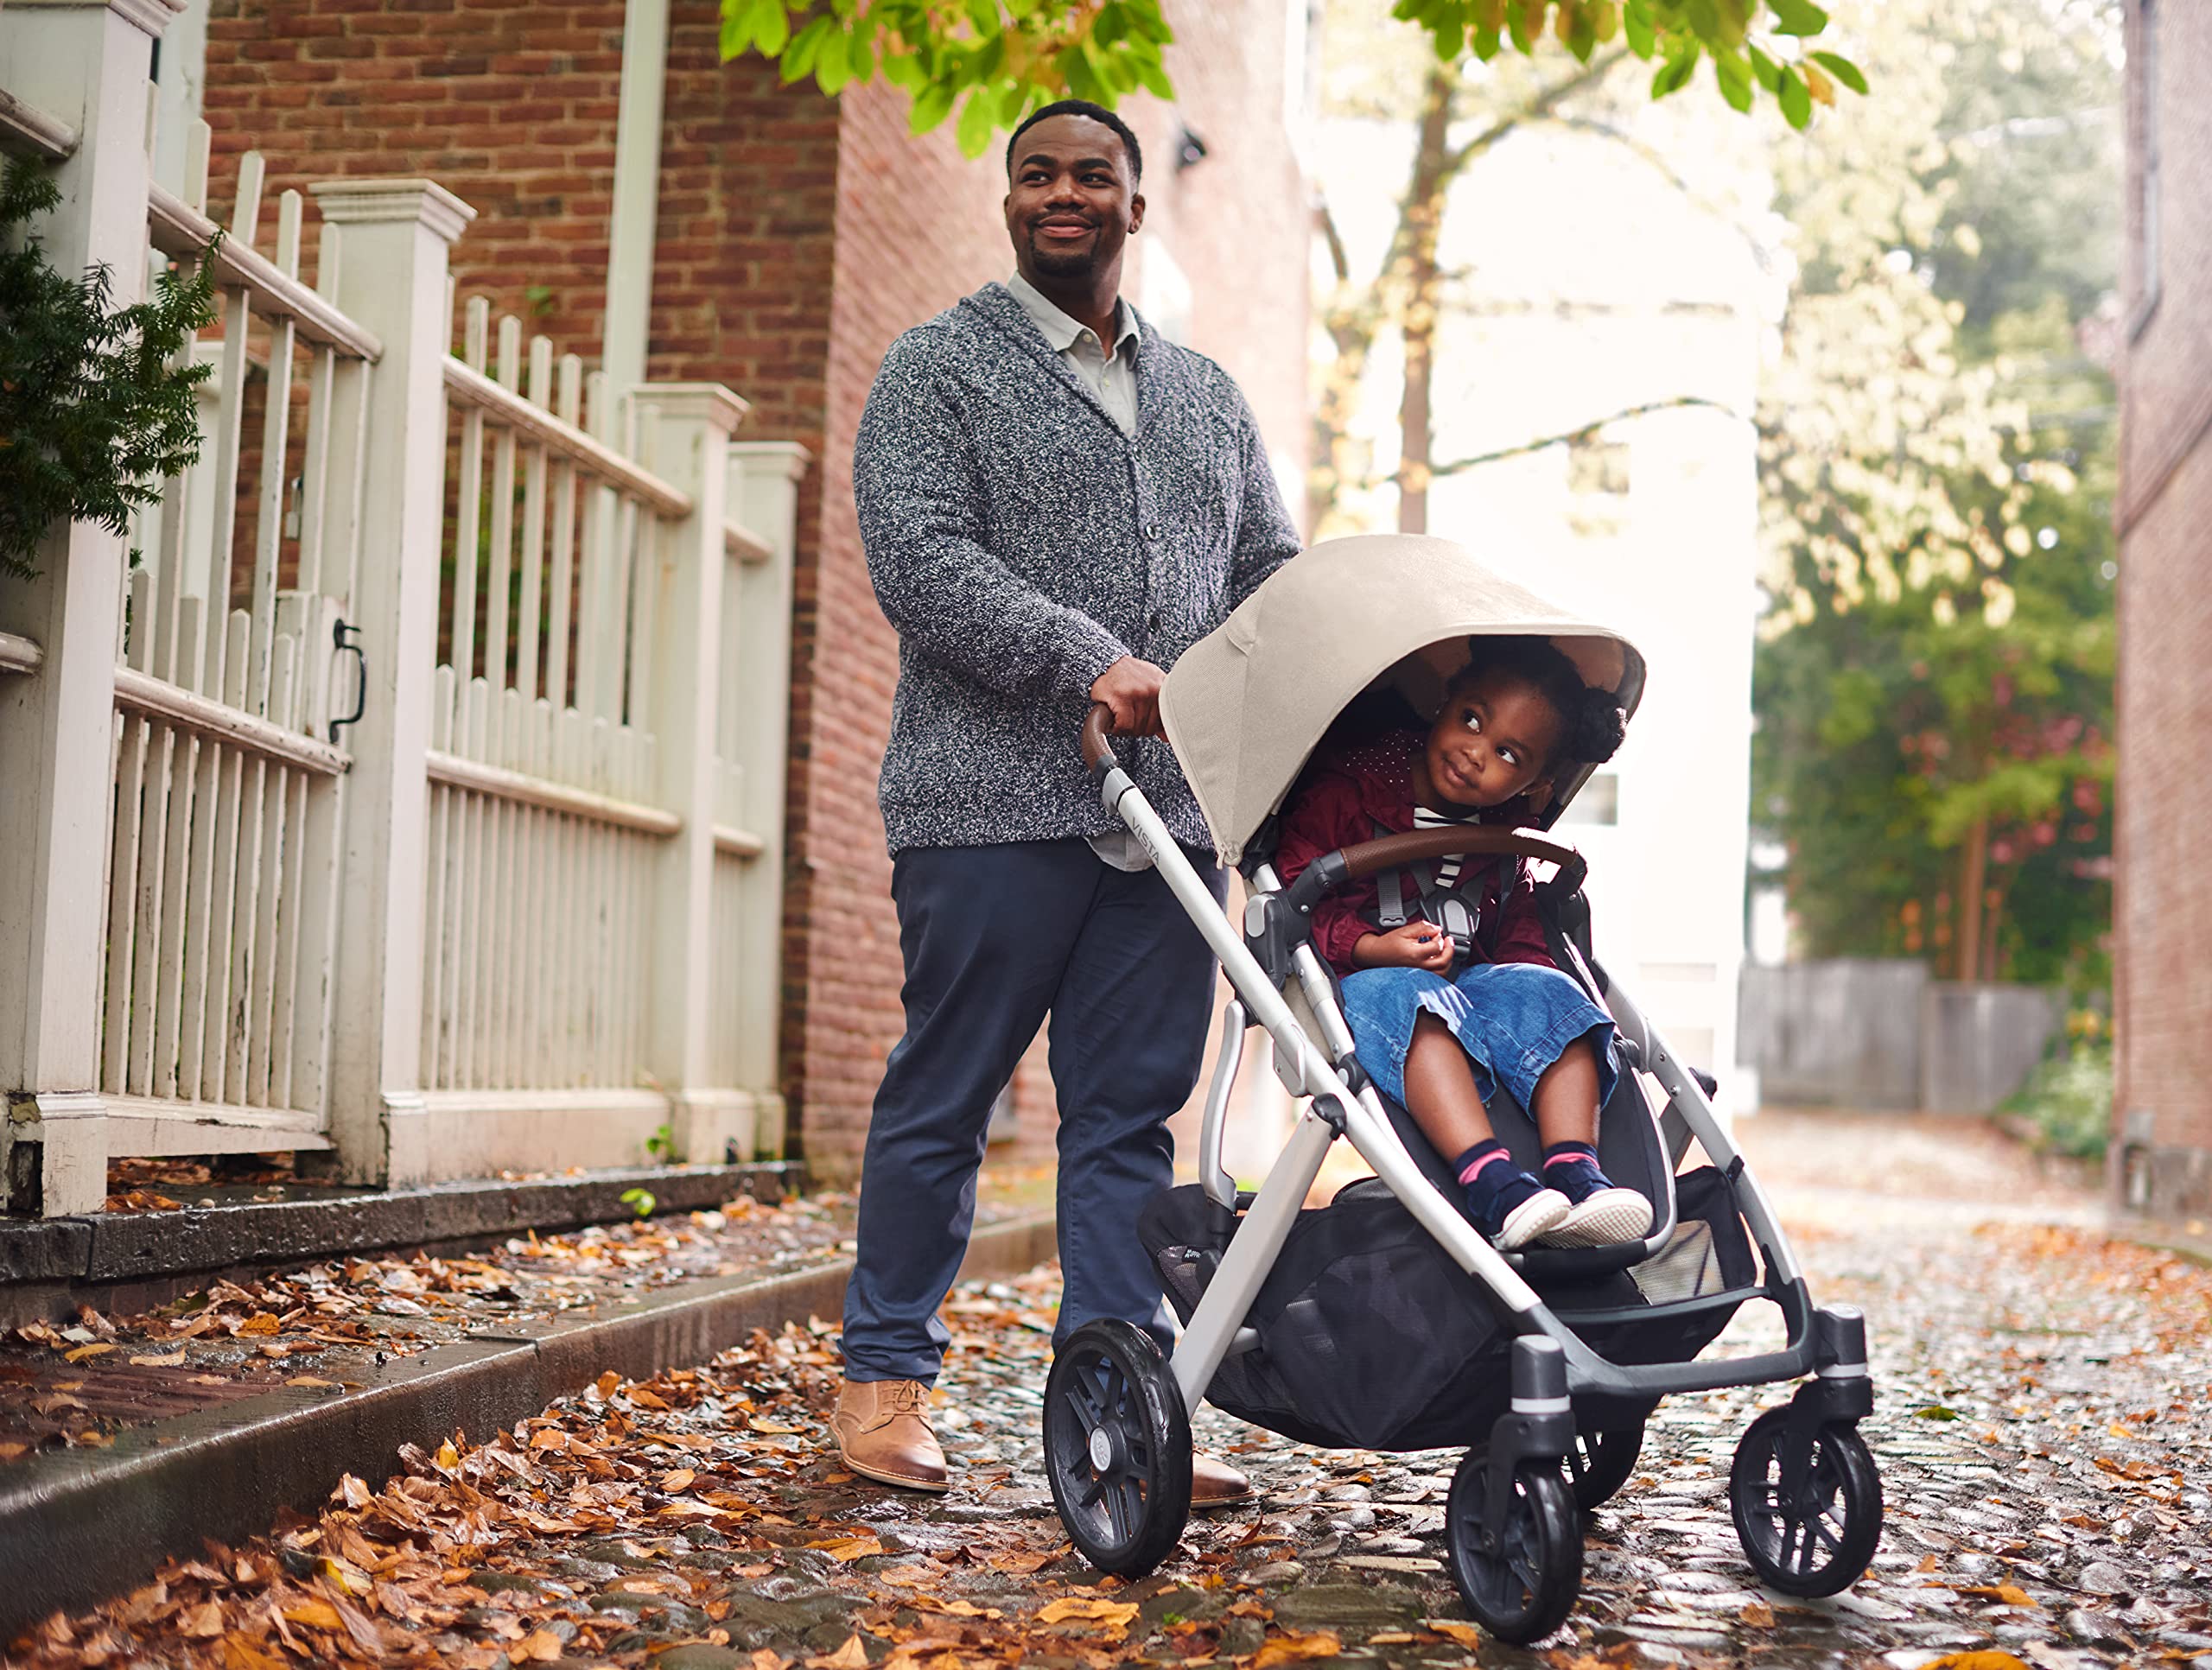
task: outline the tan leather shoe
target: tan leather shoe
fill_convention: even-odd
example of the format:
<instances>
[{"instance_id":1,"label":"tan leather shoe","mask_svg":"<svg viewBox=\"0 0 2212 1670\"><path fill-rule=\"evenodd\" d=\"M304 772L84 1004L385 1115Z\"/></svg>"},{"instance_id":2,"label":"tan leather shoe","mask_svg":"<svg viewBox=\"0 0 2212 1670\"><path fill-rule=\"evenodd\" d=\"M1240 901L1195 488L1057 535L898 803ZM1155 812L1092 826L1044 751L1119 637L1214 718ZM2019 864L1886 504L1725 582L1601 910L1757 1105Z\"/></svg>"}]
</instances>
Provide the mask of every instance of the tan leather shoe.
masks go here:
<instances>
[{"instance_id":1,"label":"tan leather shoe","mask_svg":"<svg viewBox=\"0 0 2212 1670\"><path fill-rule=\"evenodd\" d=\"M874 1481L917 1490L941 1493L948 1489L946 1459L926 1418L928 1387L918 1381L846 1381L842 1383L830 1424L842 1462L852 1472Z\"/></svg>"},{"instance_id":2,"label":"tan leather shoe","mask_svg":"<svg viewBox=\"0 0 2212 1670\"><path fill-rule=\"evenodd\" d=\"M1255 1494L1248 1478L1227 1464L1200 1451L1192 1456L1192 1509L1195 1512L1242 1505L1253 1500Z\"/></svg>"}]
</instances>

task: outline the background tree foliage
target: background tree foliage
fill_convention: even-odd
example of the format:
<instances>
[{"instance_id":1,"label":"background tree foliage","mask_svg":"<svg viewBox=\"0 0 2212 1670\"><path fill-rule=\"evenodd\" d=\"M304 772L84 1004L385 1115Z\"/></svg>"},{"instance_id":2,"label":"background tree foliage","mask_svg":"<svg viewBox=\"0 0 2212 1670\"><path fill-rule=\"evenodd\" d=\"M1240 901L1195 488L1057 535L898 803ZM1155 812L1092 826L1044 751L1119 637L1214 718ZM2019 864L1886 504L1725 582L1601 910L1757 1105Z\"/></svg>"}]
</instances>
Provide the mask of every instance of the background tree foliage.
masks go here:
<instances>
[{"instance_id":1,"label":"background tree foliage","mask_svg":"<svg viewBox=\"0 0 2212 1670\"><path fill-rule=\"evenodd\" d=\"M913 131L938 127L958 104L957 140L971 157L1038 105L1069 95L1109 105L1140 87L1166 99L1174 96L1161 51L1173 38L1157 0L721 0L721 54L725 62L750 52L776 60L787 83L810 77L830 95L880 74L911 94ZM1652 65L1651 96L1664 97L1688 86L1701 63L1711 63L1717 91L1735 109L1747 111L1762 90L1796 128L1807 125L1815 103L1833 98L1837 84L1866 92L1858 67L1838 54L1803 45L1827 28L1827 14L1811 0L1396 0L1392 15L1424 32L1438 61L1491 60L1509 48L1533 57L1550 41L1586 64L1609 42Z\"/></svg>"},{"instance_id":2,"label":"background tree foliage","mask_svg":"<svg viewBox=\"0 0 2212 1670\"><path fill-rule=\"evenodd\" d=\"M1771 600L1757 664L1753 816L1786 855L1775 874L1786 886L1801 955L1922 955L1948 975L2104 983L2110 898L2113 407L2109 377L2085 348L2106 325L2116 254L2120 143L2117 26L2111 5L2081 0L1891 0L1866 12L1859 43L1882 93L1878 120L1837 125L1831 144L1777 153L1777 203L1795 227L1797 273L1762 415L1763 509Z\"/></svg>"},{"instance_id":3,"label":"background tree foliage","mask_svg":"<svg viewBox=\"0 0 2212 1670\"><path fill-rule=\"evenodd\" d=\"M1766 238L1762 171L1758 202L1709 200L1713 181L1742 170L1709 166L1695 123L1670 122L1650 109L1675 84L1656 74L1649 86L1626 40L1601 43L1586 60L1469 56L1447 64L1395 21L1407 8L1387 0L1330 0L1324 11L1321 115L1362 124L1401 125L1408 138L1389 244L1371 265L1357 257L1340 234L1325 183L1317 181L1317 231L1326 274L1316 298L1316 318L1327 346L1317 364L1307 473L1306 528L1313 537L1370 530L1384 487L1400 532L1428 532L1430 490L1434 481L1529 452L1585 439L1613 422L1657 410L1710 403L1688 394L1656 399L1621 410L1592 410L1567 431L1531 435L1468 456L1439 456L1439 417L1432 397L1442 325L1456 311L1483 307L1487 294L1479 271L1444 260L1448 221L1462 185L1491 155L1534 128L1573 131L1620 147L1622 162L1652 192L1671 194L1732 225L1754 244ZM1371 406L1376 379L1394 384L1397 405L1395 433L1382 444L1356 420ZM1742 125L1727 143L1763 157L1780 124L1766 119ZM1814 100L1834 103L1834 85L1819 79ZM1826 143L1826 124L1805 143Z\"/></svg>"}]
</instances>

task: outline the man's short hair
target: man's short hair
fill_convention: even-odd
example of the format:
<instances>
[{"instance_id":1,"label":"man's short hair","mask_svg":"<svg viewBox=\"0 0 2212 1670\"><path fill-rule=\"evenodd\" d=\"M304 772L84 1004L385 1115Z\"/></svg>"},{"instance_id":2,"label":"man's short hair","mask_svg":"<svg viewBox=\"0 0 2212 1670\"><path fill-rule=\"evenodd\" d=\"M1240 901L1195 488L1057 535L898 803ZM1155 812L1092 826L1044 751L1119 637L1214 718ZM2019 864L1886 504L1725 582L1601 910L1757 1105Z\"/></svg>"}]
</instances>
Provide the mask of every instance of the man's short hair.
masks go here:
<instances>
[{"instance_id":1,"label":"man's short hair","mask_svg":"<svg viewBox=\"0 0 2212 1670\"><path fill-rule=\"evenodd\" d=\"M1022 135L1042 120L1060 116L1082 116L1106 126L1120 138L1129 162L1133 183L1141 185L1142 171L1141 149L1136 137L1125 122L1109 109L1089 100L1071 98L1056 101L1041 107L1021 122L1009 139L1006 152L1006 165L1009 180L1014 173L1015 148Z\"/></svg>"}]
</instances>

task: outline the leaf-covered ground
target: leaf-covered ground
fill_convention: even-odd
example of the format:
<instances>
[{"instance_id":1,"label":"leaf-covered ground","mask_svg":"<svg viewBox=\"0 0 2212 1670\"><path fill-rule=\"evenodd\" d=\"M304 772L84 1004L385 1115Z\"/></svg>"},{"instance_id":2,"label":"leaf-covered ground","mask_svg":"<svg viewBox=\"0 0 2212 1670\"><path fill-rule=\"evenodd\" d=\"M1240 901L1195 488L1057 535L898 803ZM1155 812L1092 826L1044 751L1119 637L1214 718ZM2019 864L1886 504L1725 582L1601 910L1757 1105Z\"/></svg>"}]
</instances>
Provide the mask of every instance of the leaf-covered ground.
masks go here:
<instances>
[{"instance_id":1,"label":"leaf-covered ground","mask_svg":"<svg viewBox=\"0 0 2212 1670\"><path fill-rule=\"evenodd\" d=\"M1681 1399L1662 1406L1629 1486L1588 1520L1585 1596L1567 1628L1533 1650L1503 1648L1468 1624L1439 1560L1443 1492L1457 1456L1317 1452L1205 1412L1199 1440L1249 1468L1265 1494L1255 1507L1196 1521L1173 1559L1141 1584L1101 1579L1067 1549L1037 1466L1037 1424L1057 1283L1049 1267L1014 1283L958 1290L946 1309L956 1342L936 1413L957 1475L944 1499L881 1490L842 1473L823 1439L838 1373L833 1330L817 1323L639 1384L609 1379L475 1446L426 1433L391 1481L345 1481L324 1513L239 1549L213 1549L95 1613L54 1620L16 1646L10 1664L264 1667L313 1664L653 1664L671 1670L982 1670L1020 1664L1075 1670L1139 1662L1262 1670L1299 1660L1625 1670L1630 1665L1889 1666L1897 1670L2066 1670L2212 1658L2212 1273L2182 1259L2102 1237L2082 1197L2006 1173L1998 1150L1955 1146L1954 1166L1886 1180L1866 1177L1866 1127L1805 1123L1763 1128L1759 1143L1796 1142L1777 1185L1821 1299L1866 1307L1881 1400L1866 1432L1883 1468L1889 1529L1869 1577L1835 1601L1796 1602L1757 1585L1729 1527L1724 1476L1737 1435L1776 1388ZM1722 1349L1770 1344L1767 1324L1746 1317Z\"/></svg>"},{"instance_id":2,"label":"leaf-covered ground","mask_svg":"<svg viewBox=\"0 0 2212 1670\"><path fill-rule=\"evenodd\" d=\"M833 1196L766 1204L742 1197L715 1210L541 1236L532 1232L474 1255L404 1253L349 1256L294 1271L221 1282L149 1312L112 1318L86 1308L66 1322L30 1324L0 1339L0 1464L53 1449L105 1447L120 1432L194 1406L219 1405L282 1384L353 1388L369 1368L488 1329L553 1319L697 1277L779 1270L830 1258L850 1232L851 1200Z\"/></svg>"}]
</instances>

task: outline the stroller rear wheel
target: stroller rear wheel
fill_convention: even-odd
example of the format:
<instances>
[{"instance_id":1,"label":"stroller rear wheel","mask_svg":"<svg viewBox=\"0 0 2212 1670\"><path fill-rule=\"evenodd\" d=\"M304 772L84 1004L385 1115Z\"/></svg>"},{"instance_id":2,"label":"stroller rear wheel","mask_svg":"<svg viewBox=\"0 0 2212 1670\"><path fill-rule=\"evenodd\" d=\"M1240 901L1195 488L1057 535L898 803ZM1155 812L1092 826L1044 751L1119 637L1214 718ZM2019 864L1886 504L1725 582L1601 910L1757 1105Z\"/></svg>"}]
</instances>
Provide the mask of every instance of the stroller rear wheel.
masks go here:
<instances>
[{"instance_id":1,"label":"stroller rear wheel","mask_svg":"<svg viewBox=\"0 0 2212 1670\"><path fill-rule=\"evenodd\" d=\"M1192 1488L1192 1439L1180 1391L1156 1343L1142 1330L1119 1318L1084 1324L1056 1356L1046 1385L1044 1416L1044 1454L1052 1497L1071 1540L1092 1565L1131 1579L1147 1573L1177 1545L1189 1515Z\"/></svg>"},{"instance_id":2,"label":"stroller rear wheel","mask_svg":"<svg viewBox=\"0 0 2212 1670\"><path fill-rule=\"evenodd\" d=\"M1577 1433L1574 1446L1566 1457L1567 1470L1577 1506L1586 1512L1598 1508L1615 1495L1632 1475L1639 1457L1645 1430L1641 1423L1634 1426Z\"/></svg>"},{"instance_id":3,"label":"stroller rear wheel","mask_svg":"<svg viewBox=\"0 0 2212 1670\"><path fill-rule=\"evenodd\" d=\"M1579 1516L1566 1478L1557 1468L1533 1462L1516 1470L1503 1534L1493 1540L1484 1532L1484 1509L1490 1485L1488 1452L1480 1448L1468 1451L1455 1473L1447 1502L1446 1549L1453 1579L1470 1613L1491 1633L1509 1642L1529 1643L1548 1635L1564 1622L1580 1594L1583 1553Z\"/></svg>"},{"instance_id":4,"label":"stroller rear wheel","mask_svg":"<svg viewBox=\"0 0 2212 1670\"><path fill-rule=\"evenodd\" d=\"M1883 1513L1881 1483L1870 1451L1853 1426L1839 1422L1811 1426L1790 1406L1769 1410L1751 1425L1734 1454L1729 1490L1732 1517L1745 1552L1764 1583L1787 1594L1808 1597L1832 1595L1849 1586L1866 1571L1878 1542Z\"/></svg>"}]
</instances>

